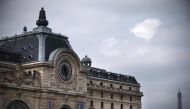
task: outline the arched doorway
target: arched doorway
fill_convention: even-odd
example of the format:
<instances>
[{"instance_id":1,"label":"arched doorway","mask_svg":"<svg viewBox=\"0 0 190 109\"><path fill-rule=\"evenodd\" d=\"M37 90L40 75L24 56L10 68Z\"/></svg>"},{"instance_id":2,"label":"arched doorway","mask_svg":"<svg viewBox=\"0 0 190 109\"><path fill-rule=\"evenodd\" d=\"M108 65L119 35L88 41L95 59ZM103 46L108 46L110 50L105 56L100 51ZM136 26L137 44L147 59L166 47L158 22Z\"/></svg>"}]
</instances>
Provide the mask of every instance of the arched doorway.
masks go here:
<instances>
[{"instance_id":1,"label":"arched doorway","mask_svg":"<svg viewBox=\"0 0 190 109\"><path fill-rule=\"evenodd\" d=\"M13 101L10 103L8 105L6 109L30 109L26 103L20 100L17 100Z\"/></svg>"},{"instance_id":2,"label":"arched doorway","mask_svg":"<svg viewBox=\"0 0 190 109\"><path fill-rule=\"evenodd\" d=\"M63 105L61 109L72 109L67 105Z\"/></svg>"}]
</instances>

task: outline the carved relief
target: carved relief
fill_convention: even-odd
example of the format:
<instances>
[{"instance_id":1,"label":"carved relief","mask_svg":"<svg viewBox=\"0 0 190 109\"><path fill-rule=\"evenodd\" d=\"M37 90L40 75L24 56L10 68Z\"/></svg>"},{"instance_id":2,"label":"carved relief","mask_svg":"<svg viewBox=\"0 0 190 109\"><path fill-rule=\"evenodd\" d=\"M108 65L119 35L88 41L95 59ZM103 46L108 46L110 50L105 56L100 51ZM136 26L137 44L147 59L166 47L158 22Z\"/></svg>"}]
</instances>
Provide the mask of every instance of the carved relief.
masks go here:
<instances>
[{"instance_id":1,"label":"carved relief","mask_svg":"<svg viewBox=\"0 0 190 109\"><path fill-rule=\"evenodd\" d=\"M20 68L18 67L14 70L6 71L2 72L1 70L0 75L0 82L7 83L16 83L18 85L24 84L29 85L34 85L35 81L39 81L40 79L40 73L37 71L30 71L26 72Z\"/></svg>"},{"instance_id":2,"label":"carved relief","mask_svg":"<svg viewBox=\"0 0 190 109\"><path fill-rule=\"evenodd\" d=\"M86 76L81 73L79 75L78 73L77 84L78 82L77 87L77 91L83 92L87 92L86 80Z\"/></svg>"}]
</instances>

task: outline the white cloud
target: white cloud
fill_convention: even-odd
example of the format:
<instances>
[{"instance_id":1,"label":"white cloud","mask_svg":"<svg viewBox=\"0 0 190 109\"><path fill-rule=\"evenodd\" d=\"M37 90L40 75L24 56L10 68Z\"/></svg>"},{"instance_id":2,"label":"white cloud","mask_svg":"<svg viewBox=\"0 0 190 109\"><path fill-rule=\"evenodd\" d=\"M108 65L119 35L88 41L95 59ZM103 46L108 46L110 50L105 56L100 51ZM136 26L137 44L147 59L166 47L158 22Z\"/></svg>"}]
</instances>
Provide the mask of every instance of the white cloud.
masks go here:
<instances>
[{"instance_id":1,"label":"white cloud","mask_svg":"<svg viewBox=\"0 0 190 109\"><path fill-rule=\"evenodd\" d=\"M147 41L148 41L155 35L158 30L159 26L160 28L161 22L159 19L152 18L148 18L150 19L147 19L142 22L136 24L130 31L135 34L135 36L145 39Z\"/></svg>"},{"instance_id":2,"label":"white cloud","mask_svg":"<svg viewBox=\"0 0 190 109\"><path fill-rule=\"evenodd\" d=\"M100 44L101 49L100 50L101 53L107 56L116 56L122 53L117 49L119 41L119 39L118 41L115 37L111 37L107 39Z\"/></svg>"}]
</instances>

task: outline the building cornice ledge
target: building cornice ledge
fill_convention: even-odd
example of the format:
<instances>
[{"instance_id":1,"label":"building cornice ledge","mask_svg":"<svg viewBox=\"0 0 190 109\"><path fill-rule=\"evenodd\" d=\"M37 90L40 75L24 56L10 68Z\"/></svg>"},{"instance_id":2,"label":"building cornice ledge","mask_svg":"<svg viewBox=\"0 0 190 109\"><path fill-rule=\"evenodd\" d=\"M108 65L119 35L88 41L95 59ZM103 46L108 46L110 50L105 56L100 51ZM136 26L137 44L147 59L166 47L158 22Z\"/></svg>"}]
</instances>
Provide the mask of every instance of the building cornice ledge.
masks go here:
<instances>
[{"instance_id":1,"label":"building cornice ledge","mask_svg":"<svg viewBox=\"0 0 190 109\"><path fill-rule=\"evenodd\" d=\"M87 79L94 80L99 80L107 82L117 83L124 84L131 86L134 86L141 87L139 83L138 84L128 83L119 81L111 80L100 78L95 77L87 76Z\"/></svg>"},{"instance_id":2,"label":"building cornice ledge","mask_svg":"<svg viewBox=\"0 0 190 109\"><path fill-rule=\"evenodd\" d=\"M33 61L35 62L31 62L22 64L22 68L25 68L23 69L27 68L31 68L44 67L48 67L52 68L55 66L49 61Z\"/></svg>"},{"instance_id":3,"label":"building cornice ledge","mask_svg":"<svg viewBox=\"0 0 190 109\"><path fill-rule=\"evenodd\" d=\"M17 67L15 66L19 65L17 63L13 63L4 61L0 61L0 67L8 68L12 68L13 69Z\"/></svg>"}]
</instances>

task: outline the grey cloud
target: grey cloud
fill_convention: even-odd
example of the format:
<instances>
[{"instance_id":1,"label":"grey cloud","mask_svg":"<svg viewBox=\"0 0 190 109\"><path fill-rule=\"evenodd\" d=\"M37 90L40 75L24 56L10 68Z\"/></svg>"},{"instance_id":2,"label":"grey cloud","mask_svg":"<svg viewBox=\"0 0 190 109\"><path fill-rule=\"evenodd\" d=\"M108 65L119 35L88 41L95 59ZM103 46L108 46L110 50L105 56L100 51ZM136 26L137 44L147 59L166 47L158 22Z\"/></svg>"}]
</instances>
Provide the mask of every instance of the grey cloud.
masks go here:
<instances>
[{"instance_id":1,"label":"grey cloud","mask_svg":"<svg viewBox=\"0 0 190 109\"><path fill-rule=\"evenodd\" d=\"M189 47L188 47L190 38L189 35L190 33L188 28L190 27L190 23L189 23L185 21L186 22L181 22L181 24L172 24L168 26L162 28L160 32L154 38L151 43L155 45L165 46L168 47L166 46L174 47L178 49L180 48L178 47L182 47L184 49L189 49ZM187 46L188 48L186 48Z\"/></svg>"},{"instance_id":2,"label":"grey cloud","mask_svg":"<svg viewBox=\"0 0 190 109\"><path fill-rule=\"evenodd\" d=\"M189 109L190 106L188 102L190 97L189 90L190 69L189 33L188 9L187 5L189 1L173 0L116 0L71 0L67 1L63 0L42 1L36 0L18 0L10 1L4 0L0 4L0 36L11 35L21 33L23 26L27 26L29 31L30 30L35 27L35 22L38 17L39 9L44 6L47 14L47 18L53 31L67 35L74 49L81 59L86 53L92 60L93 66L106 69L110 71L127 74L134 75L141 84L145 96L143 98L143 109L172 109L177 108L176 104L177 100L176 94L179 88L182 88L183 95L183 104L184 108ZM159 32L147 43L143 40L136 38L133 34L129 33L129 29L133 27L137 23L151 17L160 18L163 24ZM114 50L119 50L122 54L110 57L101 53L101 49L105 46L100 44L112 37L119 41L117 46L113 46ZM108 50L112 52L112 47Z\"/></svg>"}]
</instances>

